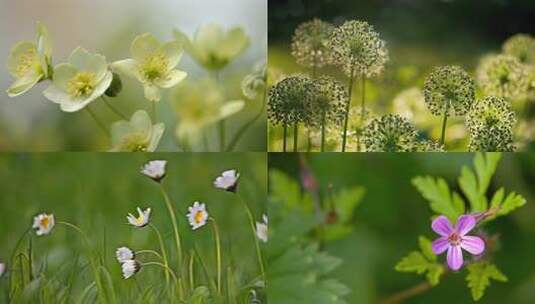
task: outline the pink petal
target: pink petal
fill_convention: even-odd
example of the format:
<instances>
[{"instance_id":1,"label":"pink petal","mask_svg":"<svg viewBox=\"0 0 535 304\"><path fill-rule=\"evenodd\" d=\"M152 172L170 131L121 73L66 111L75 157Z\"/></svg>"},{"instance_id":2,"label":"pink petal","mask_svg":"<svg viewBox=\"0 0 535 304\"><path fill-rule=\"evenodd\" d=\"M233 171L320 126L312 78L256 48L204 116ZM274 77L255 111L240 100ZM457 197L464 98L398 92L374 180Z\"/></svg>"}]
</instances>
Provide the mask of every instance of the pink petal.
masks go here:
<instances>
[{"instance_id":1,"label":"pink petal","mask_svg":"<svg viewBox=\"0 0 535 304\"><path fill-rule=\"evenodd\" d=\"M449 220L444 216L442 215L438 217L432 222L432 229L438 234L442 236L449 236L453 230L452 226Z\"/></svg>"},{"instance_id":2,"label":"pink petal","mask_svg":"<svg viewBox=\"0 0 535 304\"><path fill-rule=\"evenodd\" d=\"M437 255L441 254L447 250L449 246L448 238L446 237L441 237L439 238L434 240L432 244L432 251Z\"/></svg>"},{"instance_id":3,"label":"pink petal","mask_svg":"<svg viewBox=\"0 0 535 304\"><path fill-rule=\"evenodd\" d=\"M458 220L455 229L459 234L459 235L464 236L474 228L476 224L476 220L474 216L468 215L463 215L458 218Z\"/></svg>"},{"instance_id":4,"label":"pink petal","mask_svg":"<svg viewBox=\"0 0 535 304\"><path fill-rule=\"evenodd\" d=\"M474 236L463 236L462 239L461 243L461 247L465 250L474 255L478 255L482 253L485 249L485 243L480 237Z\"/></svg>"},{"instance_id":5,"label":"pink petal","mask_svg":"<svg viewBox=\"0 0 535 304\"><path fill-rule=\"evenodd\" d=\"M463 259L462 251L460 246L451 246L448 248L447 257L447 261L449 268L455 271L459 270L462 266L464 262Z\"/></svg>"}]
</instances>

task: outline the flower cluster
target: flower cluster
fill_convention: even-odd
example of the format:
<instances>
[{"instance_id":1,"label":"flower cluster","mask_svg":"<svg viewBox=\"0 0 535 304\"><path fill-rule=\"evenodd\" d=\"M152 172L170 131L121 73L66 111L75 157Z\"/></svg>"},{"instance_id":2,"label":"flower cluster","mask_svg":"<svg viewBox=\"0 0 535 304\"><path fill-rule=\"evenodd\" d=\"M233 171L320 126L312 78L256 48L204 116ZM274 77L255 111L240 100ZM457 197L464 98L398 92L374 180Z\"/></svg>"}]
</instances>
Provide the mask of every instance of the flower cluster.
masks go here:
<instances>
[{"instance_id":1,"label":"flower cluster","mask_svg":"<svg viewBox=\"0 0 535 304\"><path fill-rule=\"evenodd\" d=\"M487 97L478 101L471 109L466 118L466 124L471 135L469 147L469 151L510 151L514 150L513 141L513 129L516 123L516 117L509 103L503 98L492 96Z\"/></svg>"},{"instance_id":2,"label":"flower cluster","mask_svg":"<svg viewBox=\"0 0 535 304\"><path fill-rule=\"evenodd\" d=\"M312 114L309 106L312 102L313 95L311 93L314 89L314 84L309 78L302 76L292 76L283 79L273 86L269 91L268 114L269 120L274 124L280 124L287 125L300 122L309 122Z\"/></svg>"},{"instance_id":3,"label":"flower cluster","mask_svg":"<svg viewBox=\"0 0 535 304\"><path fill-rule=\"evenodd\" d=\"M345 22L342 26L336 28L333 32L329 45L332 50L333 63L341 67L348 77L352 77L358 75L362 75L371 78L382 74L385 65L389 59L388 52L385 41L381 39L378 33L374 30L373 26L364 21L353 20Z\"/></svg>"},{"instance_id":4,"label":"flower cluster","mask_svg":"<svg viewBox=\"0 0 535 304\"><path fill-rule=\"evenodd\" d=\"M521 63L526 64L535 64L535 38L528 34L516 34L507 39L503 44L502 49L503 53L516 57Z\"/></svg>"},{"instance_id":5,"label":"flower cluster","mask_svg":"<svg viewBox=\"0 0 535 304\"><path fill-rule=\"evenodd\" d=\"M452 114L461 116L467 113L471 106L475 98L475 84L471 77L460 67L455 66L436 67L426 79L423 90L425 102L432 114L437 115L450 115Z\"/></svg>"},{"instance_id":6,"label":"flower cluster","mask_svg":"<svg viewBox=\"0 0 535 304\"><path fill-rule=\"evenodd\" d=\"M345 110L348 99L347 91L344 86L333 78L328 76L321 76L320 78L313 80L313 89L311 92L312 98L309 105L310 109L309 112L311 117L309 121L311 126L318 126L327 123L332 123L338 125L342 125L346 110Z\"/></svg>"},{"instance_id":7,"label":"flower cluster","mask_svg":"<svg viewBox=\"0 0 535 304\"><path fill-rule=\"evenodd\" d=\"M526 69L517 58L510 55L490 55L483 58L478 67L476 73L476 77L478 84L486 95L491 96L498 96L513 101L524 98L527 92L528 86Z\"/></svg>"},{"instance_id":8,"label":"flower cluster","mask_svg":"<svg viewBox=\"0 0 535 304\"><path fill-rule=\"evenodd\" d=\"M416 146L418 133L412 124L398 115L388 114L381 117L372 119L363 132L363 143L367 152L410 152L414 151Z\"/></svg>"},{"instance_id":9,"label":"flower cluster","mask_svg":"<svg viewBox=\"0 0 535 304\"><path fill-rule=\"evenodd\" d=\"M300 24L296 29L292 38L292 46L291 44L292 53L298 64L306 67L319 68L324 66L330 63L331 55L331 50L329 46L330 39L335 27L330 23L317 19L313 19L313 20Z\"/></svg>"}]
</instances>

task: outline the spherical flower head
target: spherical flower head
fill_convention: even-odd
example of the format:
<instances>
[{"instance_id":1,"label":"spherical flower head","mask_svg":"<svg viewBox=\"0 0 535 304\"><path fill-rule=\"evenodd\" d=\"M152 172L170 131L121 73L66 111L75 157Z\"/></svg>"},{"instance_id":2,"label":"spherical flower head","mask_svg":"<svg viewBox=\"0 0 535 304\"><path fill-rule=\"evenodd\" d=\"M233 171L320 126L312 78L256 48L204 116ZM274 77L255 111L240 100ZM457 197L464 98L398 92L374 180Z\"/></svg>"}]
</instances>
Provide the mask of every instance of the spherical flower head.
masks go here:
<instances>
[{"instance_id":1,"label":"spherical flower head","mask_svg":"<svg viewBox=\"0 0 535 304\"><path fill-rule=\"evenodd\" d=\"M124 263L130 260L134 260L135 258L135 254L130 248L126 247L121 247L116 250L116 257L119 263Z\"/></svg>"},{"instance_id":2,"label":"spherical flower head","mask_svg":"<svg viewBox=\"0 0 535 304\"><path fill-rule=\"evenodd\" d=\"M507 39L502 46L502 50L504 54L510 55L516 57L521 63L526 64L535 64L535 38L528 34L516 34Z\"/></svg>"},{"instance_id":3,"label":"spherical flower head","mask_svg":"<svg viewBox=\"0 0 535 304\"><path fill-rule=\"evenodd\" d=\"M136 274L141 268L141 264L135 260L128 260L121 264L123 276L124 279L128 279Z\"/></svg>"},{"instance_id":4,"label":"spherical flower head","mask_svg":"<svg viewBox=\"0 0 535 304\"><path fill-rule=\"evenodd\" d=\"M28 91L38 82L51 77L50 67L51 63L52 44L47 30L42 24L37 23L37 37L36 42L26 41L20 42L13 46L7 60L7 68L9 72L15 80L14 82L6 91L9 97L16 97Z\"/></svg>"},{"instance_id":5,"label":"spherical flower head","mask_svg":"<svg viewBox=\"0 0 535 304\"><path fill-rule=\"evenodd\" d=\"M229 192L236 193L238 186L238 180L240 175L236 170L232 169L232 170L223 171L221 175L217 177L213 183L214 187L221 189L222 189Z\"/></svg>"},{"instance_id":6,"label":"spherical flower head","mask_svg":"<svg viewBox=\"0 0 535 304\"><path fill-rule=\"evenodd\" d=\"M152 124L149 114L143 110L139 110L134 113L129 121L119 121L112 124L111 129L112 149L109 151L116 152L152 152L156 150L163 134L165 129L164 123L160 123L153 125Z\"/></svg>"},{"instance_id":7,"label":"spherical flower head","mask_svg":"<svg viewBox=\"0 0 535 304\"><path fill-rule=\"evenodd\" d=\"M415 151L418 152L444 152L444 146L438 142L433 140L421 140L417 142Z\"/></svg>"},{"instance_id":8,"label":"spherical flower head","mask_svg":"<svg viewBox=\"0 0 535 304\"><path fill-rule=\"evenodd\" d=\"M327 65L330 61L331 55L331 51L328 45L333 31L335 27L329 23L318 19L314 19L310 21L302 23L297 27L292 38L292 43L291 45L292 53L298 64L307 67L314 67L319 68Z\"/></svg>"},{"instance_id":9,"label":"spherical flower head","mask_svg":"<svg viewBox=\"0 0 535 304\"><path fill-rule=\"evenodd\" d=\"M161 95L160 88L166 89L176 85L187 77L186 72L175 69L181 59L183 52L180 42L174 41L167 42L162 44L151 33L146 33L136 37L132 43L130 51L132 58L119 61L113 63L112 68L120 73L127 75L136 79L143 84L145 98L154 102L161 100Z\"/></svg>"},{"instance_id":10,"label":"spherical flower head","mask_svg":"<svg viewBox=\"0 0 535 304\"><path fill-rule=\"evenodd\" d=\"M268 219L267 215L264 214L263 217L263 222L256 222L256 234L259 240L260 240L265 243L267 243L268 239Z\"/></svg>"},{"instance_id":11,"label":"spherical flower head","mask_svg":"<svg viewBox=\"0 0 535 304\"><path fill-rule=\"evenodd\" d=\"M200 27L196 32L192 40L184 33L177 29L173 30L176 41L183 45L186 51L201 65L207 69L212 70L221 70L244 52L250 46L250 41L244 30L239 27L232 28L226 31L218 25L213 24L209 24Z\"/></svg>"},{"instance_id":12,"label":"spherical flower head","mask_svg":"<svg viewBox=\"0 0 535 304\"><path fill-rule=\"evenodd\" d=\"M371 25L364 21L352 20L354 21L348 21L334 30L329 43L329 46L332 51L332 59L333 63L341 67L346 75L349 77L357 75L363 75L370 79L383 73L385 65L389 59L388 51L385 43Z\"/></svg>"},{"instance_id":13,"label":"spherical flower head","mask_svg":"<svg viewBox=\"0 0 535 304\"><path fill-rule=\"evenodd\" d=\"M418 126L429 124L429 119L425 116L427 116L428 112L423 92L420 88L416 87L411 87L413 88L406 89L402 91L394 97L393 102L393 112L413 122Z\"/></svg>"},{"instance_id":14,"label":"spherical flower head","mask_svg":"<svg viewBox=\"0 0 535 304\"><path fill-rule=\"evenodd\" d=\"M426 79L424 85L424 97L426 105L433 115L441 116L445 114L449 116L454 115L460 116L467 113L475 99L475 84L473 80L461 67L455 66L436 67Z\"/></svg>"},{"instance_id":15,"label":"spherical flower head","mask_svg":"<svg viewBox=\"0 0 535 304\"><path fill-rule=\"evenodd\" d=\"M469 149L472 151L509 151L514 148L513 144L513 130L516 123L516 117L509 102L502 98L493 96L490 96L478 101L471 109L466 118L466 124L471 136Z\"/></svg>"},{"instance_id":16,"label":"spherical flower head","mask_svg":"<svg viewBox=\"0 0 535 304\"><path fill-rule=\"evenodd\" d=\"M179 140L188 140L190 145L199 142L202 138L202 130L222 120L232 116L243 110L245 103L243 100L229 100L226 98L224 88L217 84L213 79L206 78L195 82L186 82L176 87L173 93L174 108L178 119L178 123L176 129L176 135Z\"/></svg>"},{"instance_id":17,"label":"spherical flower head","mask_svg":"<svg viewBox=\"0 0 535 304\"><path fill-rule=\"evenodd\" d=\"M127 217L128 223L138 228L140 228L144 227L149 224L151 211L151 208L147 208L147 209L143 211L142 209L138 207L138 209L137 207L138 217L136 217L130 213L129 213Z\"/></svg>"},{"instance_id":18,"label":"spherical flower head","mask_svg":"<svg viewBox=\"0 0 535 304\"><path fill-rule=\"evenodd\" d=\"M55 66L52 83L43 93L46 98L55 103L59 104L62 111L69 112L75 112L80 110L104 94L109 87L113 79L113 75L109 70L104 56L97 54L93 54L78 46L71 54L67 63L63 63Z\"/></svg>"},{"instance_id":19,"label":"spherical flower head","mask_svg":"<svg viewBox=\"0 0 535 304\"><path fill-rule=\"evenodd\" d=\"M38 215L34 217L33 225L32 228L36 230L36 234L39 236L46 235L50 233L53 228L55 224L55 219L53 214L48 214L44 213Z\"/></svg>"},{"instance_id":20,"label":"spherical flower head","mask_svg":"<svg viewBox=\"0 0 535 304\"><path fill-rule=\"evenodd\" d=\"M310 92L311 96L310 102L307 106L310 114L307 123L308 125L319 126L323 124L323 120L325 119L325 123L331 123L337 125L342 125L345 115L347 102L349 97L346 88L333 78L328 76L321 76L320 78L311 80L313 85Z\"/></svg>"},{"instance_id":21,"label":"spherical flower head","mask_svg":"<svg viewBox=\"0 0 535 304\"><path fill-rule=\"evenodd\" d=\"M477 82L485 95L496 96L512 100L524 99L528 89L528 84L527 69L517 58L510 55L490 55L483 58L478 66L476 73Z\"/></svg>"},{"instance_id":22,"label":"spherical flower head","mask_svg":"<svg viewBox=\"0 0 535 304\"><path fill-rule=\"evenodd\" d=\"M166 175L166 169L167 161L165 160L153 160L143 165L140 171L142 174L148 177L157 182L160 182Z\"/></svg>"},{"instance_id":23,"label":"spherical flower head","mask_svg":"<svg viewBox=\"0 0 535 304\"><path fill-rule=\"evenodd\" d=\"M268 107L268 119L274 124L285 124L283 125L309 121L311 116L310 107L313 95L311 93L314 89L314 84L309 78L302 76L292 76L283 79L272 87L269 92Z\"/></svg>"},{"instance_id":24,"label":"spherical flower head","mask_svg":"<svg viewBox=\"0 0 535 304\"><path fill-rule=\"evenodd\" d=\"M4 263L0 263L0 278L2 277L6 270L6 264Z\"/></svg>"},{"instance_id":25,"label":"spherical flower head","mask_svg":"<svg viewBox=\"0 0 535 304\"><path fill-rule=\"evenodd\" d=\"M364 130L362 136L362 140L367 152L410 152L416 149L418 133L410 122L398 115L389 114L378 118L373 119Z\"/></svg>"},{"instance_id":26,"label":"spherical flower head","mask_svg":"<svg viewBox=\"0 0 535 304\"><path fill-rule=\"evenodd\" d=\"M260 94L266 87L267 75L267 66L265 62L263 62L256 65L253 71L249 74L245 76L241 83L242 94L249 99L253 100L257 98Z\"/></svg>"},{"instance_id":27,"label":"spherical flower head","mask_svg":"<svg viewBox=\"0 0 535 304\"><path fill-rule=\"evenodd\" d=\"M187 215L188 220L193 230L195 230L205 225L208 219L209 215L207 211L204 203L194 202L194 204L188 208L189 213Z\"/></svg>"},{"instance_id":28,"label":"spherical flower head","mask_svg":"<svg viewBox=\"0 0 535 304\"><path fill-rule=\"evenodd\" d=\"M456 224L454 227L446 216L441 215L433 221L431 227L440 237L432 242L432 249L435 254L439 255L447 251L447 263L449 268L454 271L458 271L463 266L464 262L462 249L463 249L473 255L481 255L485 249L485 242L480 237L466 235L476 226L477 222L475 217L471 215L461 215L458 219Z\"/></svg>"}]
</instances>

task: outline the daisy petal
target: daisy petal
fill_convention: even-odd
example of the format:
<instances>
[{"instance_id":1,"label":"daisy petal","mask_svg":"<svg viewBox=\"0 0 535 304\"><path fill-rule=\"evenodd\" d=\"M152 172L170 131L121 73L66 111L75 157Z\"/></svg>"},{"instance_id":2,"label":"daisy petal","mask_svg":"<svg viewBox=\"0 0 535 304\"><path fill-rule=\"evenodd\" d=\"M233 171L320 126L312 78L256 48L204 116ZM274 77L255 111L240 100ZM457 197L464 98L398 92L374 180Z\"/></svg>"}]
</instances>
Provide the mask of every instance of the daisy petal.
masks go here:
<instances>
[{"instance_id":1,"label":"daisy petal","mask_svg":"<svg viewBox=\"0 0 535 304\"><path fill-rule=\"evenodd\" d=\"M465 250L474 255L478 255L482 253L485 249L485 243L480 237L474 236L463 236L462 239L461 243L461 247Z\"/></svg>"},{"instance_id":2,"label":"daisy petal","mask_svg":"<svg viewBox=\"0 0 535 304\"><path fill-rule=\"evenodd\" d=\"M450 222L447 218L447 217L442 215L438 217L432 222L432 229L438 234L442 236L448 236L453 230L453 228Z\"/></svg>"}]
</instances>

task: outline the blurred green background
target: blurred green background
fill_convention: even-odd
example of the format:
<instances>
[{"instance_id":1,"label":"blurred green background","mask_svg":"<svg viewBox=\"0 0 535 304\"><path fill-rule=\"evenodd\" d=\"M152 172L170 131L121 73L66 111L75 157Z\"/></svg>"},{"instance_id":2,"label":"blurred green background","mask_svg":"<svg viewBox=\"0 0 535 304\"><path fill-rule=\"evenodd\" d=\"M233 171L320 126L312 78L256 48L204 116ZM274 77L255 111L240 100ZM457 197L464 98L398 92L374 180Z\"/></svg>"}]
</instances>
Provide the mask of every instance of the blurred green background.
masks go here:
<instances>
[{"instance_id":1,"label":"blurred green background","mask_svg":"<svg viewBox=\"0 0 535 304\"><path fill-rule=\"evenodd\" d=\"M210 216L215 218L220 226L223 250L223 267L232 266L237 276L246 282L259 275L253 238L245 211L235 195L212 187L212 181L224 170L235 168L241 173L239 192L251 208L257 221L265 211L267 188L266 155L262 153L175 154L161 153L151 154L57 153L49 154L0 154L0 212L3 216L0 222L0 262L8 260L17 241L26 229L30 228L35 215L42 212L53 213L58 221L66 221L77 225L87 233L95 249L105 257L105 266L111 273L116 291L124 301L131 300L137 303L139 295L135 281L122 279L120 266L115 257L115 250L121 246L127 246L135 250L148 249L159 250L158 241L149 227L137 229L127 224L126 214L135 212L137 207L152 208L151 222L157 226L164 236L171 266L175 268L176 264L171 222L158 185L139 173L139 169L147 160L162 159L168 160L167 173L164 184L177 213L186 214L190 205L195 201L205 202ZM91 282L91 272L87 270L72 278L77 255L83 260L84 246L82 238L72 230L57 224L50 235L37 238L33 232L34 264L36 271L46 264L46 274L49 279L74 284L74 294L79 296L80 290ZM213 238L210 227L204 227L196 231L191 230L185 217L177 215L185 253L196 245L211 275L215 275L215 264ZM163 278L162 269L148 267L135 276L146 287L151 284L160 291ZM0 279L0 302L4 303L8 280Z\"/></svg>"},{"instance_id":2,"label":"blurred green background","mask_svg":"<svg viewBox=\"0 0 535 304\"><path fill-rule=\"evenodd\" d=\"M269 0L268 19L269 44L268 57L271 74L275 80L282 75L311 72L297 64L291 54L291 41L294 30L301 23L316 18L332 23L337 26L348 20L356 19L368 21L386 42L390 59L382 76L367 81L366 90L366 107L375 115L391 113L405 114L403 109L396 108L393 102L396 96L406 90L416 87L423 88L424 80L434 66L447 65L460 65L472 75L481 57L487 54L500 52L502 43L513 34L522 33L535 34L535 24L532 19L535 14L535 0L372 0L356 1L334 0ZM449 120L447 137L449 141L448 150L466 151L466 134L461 117ZM434 116L424 108L422 117L415 117L412 121L426 136L436 139L440 138L440 128L441 118ZM269 127L269 151L280 151L282 144L282 127ZM340 80L343 85L347 85L347 80L336 67L328 66L319 70L319 74L328 74ZM360 87L357 85L352 105L360 104ZM301 136L302 140L301 147L305 147L305 136ZM528 112L533 114L533 102ZM525 131L517 137L527 136ZM523 142L521 149L528 149Z\"/></svg>"},{"instance_id":3,"label":"blurred green background","mask_svg":"<svg viewBox=\"0 0 535 304\"><path fill-rule=\"evenodd\" d=\"M242 27L250 39L250 46L244 53L221 72L228 100L242 99L246 101L245 109L227 121L228 137L261 110L260 100L248 101L241 93L240 82L260 60L265 62L267 43L267 1L231 0L157 0L153 1L135 0L128 1L116 0L74 1L66 0L22 1L0 0L0 61L5 62L12 46L18 41L35 39L36 22L40 21L48 28L53 42L53 64L65 63L69 55L79 45L90 51L105 55L109 62L130 58L130 44L137 35L149 32L153 34L161 41L173 40L172 30L177 27L190 36L202 25L213 23L227 29L236 26ZM42 94L48 83L41 83L25 94L11 100L4 91L11 85L12 80L5 67L0 76L0 151L105 151L109 149L109 143L90 116L84 111L73 113L63 113L58 105L48 101ZM116 107L129 116L137 109L144 109L150 112L150 103L143 97L143 88L136 80L123 77L123 92L116 98L110 99ZM174 136L177 119L171 89L163 91L163 96L157 107L159 119L166 123L166 131L157 151L176 151ZM257 121L242 139L234 151L265 151L266 141L265 118ZM186 52L177 68L189 72L188 81L211 77ZM99 99L91 104L94 111L107 126L119 119ZM216 147L217 140L215 134L211 140Z\"/></svg>"},{"instance_id":4,"label":"blurred green background","mask_svg":"<svg viewBox=\"0 0 535 304\"><path fill-rule=\"evenodd\" d=\"M356 186L363 186L366 192L353 217L354 230L348 237L324 243L324 249L331 255L343 259L343 264L327 277L338 279L353 291L347 298L349 303L371 303L422 282L425 278L416 274L395 272L394 267L399 260L417 247L417 239L420 234L434 240L435 234L430 227L432 213L428 204L411 183L411 179L416 176L427 175L445 178L452 190L458 190L456 181L462 165L472 166L473 154L465 153L413 153L409 154L367 153L363 154L324 153L320 154L305 154L324 194L328 184L332 183L335 191ZM492 259L509 279L508 283L493 282L482 299L477 303L494 304L511 303L526 304L535 302L535 249L533 242L535 235L535 206L532 202L535 197L535 191L532 186L535 181L535 154L517 153L503 155L489 190L490 194L502 186L508 191L515 191L526 198L527 204L510 215L499 219L487 226L489 233L500 233L500 248ZM438 286L418 296L409 299L405 303L425 304L432 303L472 303L470 291L465 285L465 270L460 274L447 274ZM269 157L270 170L281 170L295 180L299 179L299 160L296 154L271 153Z\"/></svg>"}]
</instances>

